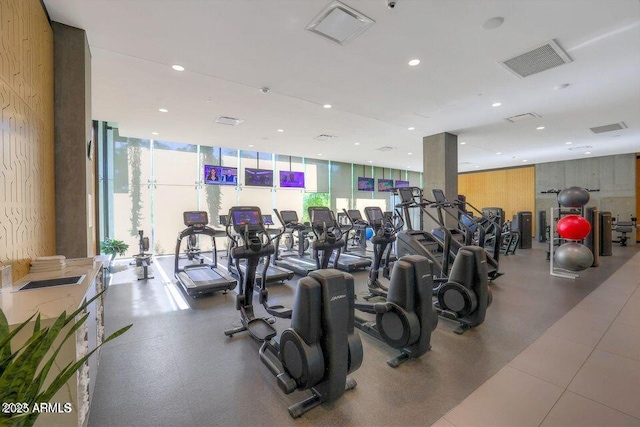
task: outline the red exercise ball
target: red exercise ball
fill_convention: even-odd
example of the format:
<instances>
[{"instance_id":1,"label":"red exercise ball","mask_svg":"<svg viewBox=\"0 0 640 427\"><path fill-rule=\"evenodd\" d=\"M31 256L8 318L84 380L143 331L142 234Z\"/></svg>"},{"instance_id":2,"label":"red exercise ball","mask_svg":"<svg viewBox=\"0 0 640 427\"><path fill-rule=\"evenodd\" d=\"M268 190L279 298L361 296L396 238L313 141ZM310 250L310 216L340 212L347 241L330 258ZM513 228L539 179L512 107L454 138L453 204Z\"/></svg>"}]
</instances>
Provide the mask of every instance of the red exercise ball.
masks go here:
<instances>
[{"instance_id":1,"label":"red exercise ball","mask_svg":"<svg viewBox=\"0 0 640 427\"><path fill-rule=\"evenodd\" d=\"M560 219L557 224L557 230L559 235L563 238L573 240L580 240L585 238L589 233L591 229L591 225L584 217L577 215L567 215Z\"/></svg>"}]
</instances>

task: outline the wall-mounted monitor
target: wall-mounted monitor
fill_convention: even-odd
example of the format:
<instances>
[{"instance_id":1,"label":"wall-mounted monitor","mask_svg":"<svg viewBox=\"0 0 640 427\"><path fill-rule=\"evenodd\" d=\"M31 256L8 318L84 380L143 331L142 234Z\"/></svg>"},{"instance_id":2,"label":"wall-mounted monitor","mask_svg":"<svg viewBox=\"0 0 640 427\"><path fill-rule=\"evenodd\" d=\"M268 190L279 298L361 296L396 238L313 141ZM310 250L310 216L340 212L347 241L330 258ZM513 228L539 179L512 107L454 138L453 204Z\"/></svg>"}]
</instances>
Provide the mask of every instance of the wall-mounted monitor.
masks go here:
<instances>
[{"instance_id":1,"label":"wall-mounted monitor","mask_svg":"<svg viewBox=\"0 0 640 427\"><path fill-rule=\"evenodd\" d=\"M374 178L364 177L358 177L358 191L374 191L374 188L375 182Z\"/></svg>"},{"instance_id":2,"label":"wall-mounted monitor","mask_svg":"<svg viewBox=\"0 0 640 427\"><path fill-rule=\"evenodd\" d=\"M378 179L378 192L389 192L393 191L394 181L391 179Z\"/></svg>"},{"instance_id":3,"label":"wall-mounted monitor","mask_svg":"<svg viewBox=\"0 0 640 427\"><path fill-rule=\"evenodd\" d=\"M205 184L226 185L237 185L237 168L233 167L217 166L208 165L204 165L204 180Z\"/></svg>"},{"instance_id":4,"label":"wall-mounted monitor","mask_svg":"<svg viewBox=\"0 0 640 427\"><path fill-rule=\"evenodd\" d=\"M397 180L395 182L395 187L398 188L409 187L410 185L409 181Z\"/></svg>"},{"instance_id":5,"label":"wall-mounted monitor","mask_svg":"<svg viewBox=\"0 0 640 427\"><path fill-rule=\"evenodd\" d=\"M261 169L245 168L245 179L244 184L248 186L258 186L273 187L273 170L267 170Z\"/></svg>"},{"instance_id":6,"label":"wall-mounted monitor","mask_svg":"<svg viewBox=\"0 0 640 427\"><path fill-rule=\"evenodd\" d=\"M280 171L279 173L280 187L289 188L305 188L304 172L284 171Z\"/></svg>"}]
</instances>

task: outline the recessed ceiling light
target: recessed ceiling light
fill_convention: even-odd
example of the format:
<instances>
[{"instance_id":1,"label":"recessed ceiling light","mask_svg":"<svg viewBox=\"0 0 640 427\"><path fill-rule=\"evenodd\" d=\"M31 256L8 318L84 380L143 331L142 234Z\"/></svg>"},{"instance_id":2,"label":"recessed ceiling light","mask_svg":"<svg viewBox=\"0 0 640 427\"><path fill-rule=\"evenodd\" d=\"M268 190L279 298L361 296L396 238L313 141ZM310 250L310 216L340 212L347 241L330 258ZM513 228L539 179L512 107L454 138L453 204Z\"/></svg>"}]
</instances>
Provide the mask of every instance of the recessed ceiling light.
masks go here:
<instances>
[{"instance_id":1,"label":"recessed ceiling light","mask_svg":"<svg viewBox=\"0 0 640 427\"><path fill-rule=\"evenodd\" d=\"M522 162L528 162L528 160L524 159L523 158Z\"/></svg>"},{"instance_id":2,"label":"recessed ceiling light","mask_svg":"<svg viewBox=\"0 0 640 427\"><path fill-rule=\"evenodd\" d=\"M585 154L591 154L591 151L586 151Z\"/></svg>"},{"instance_id":3,"label":"recessed ceiling light","mask_svg":"<svg viewBox=\"0 0 640 427\"><path fill-rule=\"evenodd\" d=\"M372 163L372 160L369 160L368 163Z\"/></svg>"},{"instance_id":4,"label":"recessed ceiling light","mask_svg":"<svg viewBox=\"0 0 640 427\"><path fill-rule=\"evenodd\" d=\"M359 142L355 142L354 145L356 145L356 146L361 144Z\"/></svg>"},{"instance_id":5,"label":"recessed ceiling light","mask_svg":"<svg viewBox=\"0 0 640 427\"><path fill-rule=\"evenodd\" d=\"M494 17L489 19L483 23L482 28L486 30L490 30L495 29L499 27L503 24L505 18L501 17Z\"/></svg>"},{"instance_id":6,"label":"recessed ceiling light","mask_svg":"<svg viewBox=\"0 0 640 427\"><path fill-rule=\"evenodd\" d=\"M409 132L410 131L415 130L415 127L408 127Z\"/></svg>"},{"instance_id":7,"label":"recessed ceiling light","mask_svg":"<svg viewBox=\"0 0 640 427\"><path fill-rule=\"evenodd\" d=\"M409 155L410 155L414 154L411 152L406 153Z\"/></svg>"},{"instance_id":8,"label":"recessed ceiling light","mask_svg":"<svg viewBox=\"0 0 640 427\"><path fill-rule=\"evenodd\" d=\"M459 145L464 145L467 143L464 141L459 143L461 144Z\"/></svg>"},{"instance_id":9,"label":"recessed ceiling light","mask_svg":"<svg viewBox=\"0 0 640 427\"><path fill-rule=\"evenodd\" d=\"M479 168L480 166L479 165L475 165L475 168Z\"/></svg>"},{"instance_id":10,"label":"recessed ceiling light","mask_svg":"<svg viewBox=\"0 0 640 427\"><path fill-rule=\"evenodd\" d=\"M408 62L409 67L410 66L415 66L419 64L420 64L420 60L418 59L413 59Z\"/></svg>"},{"instance_id":11,"label":"recessed ceiling light","mask_svg":"<svg viewBox=\"0 0 640 427\"><path fill-rule=\"evenodd\" d=\"M150 134L155 135L159 135L159 133L157 132L153 132Z\"/></svg>"},{"instance_id":12,"label":"recessed ceiling light","mask_svg":"<svg viewBox=\"0 0 640 427\"><path fill-rule=\"evenodd\" d=\"M179 65L175 64L177 65L172 65L172 68L177 71L183 71L186 69L183 66Z\"/></svg>"},{"instance_id":13,"label":"recessed ceiling light","mask_svg":"<svg viewBox=\"0 0 640 427\"><path fill-rule=\"evenodd\" d=\"M570 140L569 142L565 142L566 145L571 145L572 143Z\"/></svg>"},{"instance_id":14,"label":"recessed ceiling light","mask_svg":"<svg viewBox=\"0 0 640 427\"><path fill-rule=\"evenodd\" d=\"M492 104L492 107L498 107L502 105L500 102L496 102Z\"/></svg>"},{"instance_id":15,"label":"recessed ceiling light","mask_svg":"<svg viewBox=\"0 0 640 427\"><path fill-rule=\"evenodd\" d=\"M281 132L281 133L285 131L282 129L277 129L277 132Z\"/></svg>"},{"instance_id":16,"label":"recessed ceiling light","mask_svg":"<svg viewBox=\"0 0 640 427\"><path fill-rule=\"evenodd\" d=\"M538 130L542 130L546 128L543 126L539 126L535 129Z\"/></svg>"},{"instance_id":17,"label":"recessed ceiling light","mask_svg":"<svg viewBox=\"0 0 640 427\"><path fill-rule=\"evenodd\" d=\"M325 109L329 109L332 108L332 105L328 104L324 104L323 106Z\"/></svg>"},{"instance_id":18,"label":"recessed ceiling light","mask_svg":"<svg viewBox=\"0 0 640 427\"><path fill-rule=\"evenodd\" d=\"M555 90L560 90L565 89L571 85L567 83L564 84L561 84L554 87Z\"/></svg>"},{"instance_id":19,"label":"recessed ceiling light","mask_svg":"<svg viewBox=\"0 0 640 427\"><path fill-rule=\"evenodd\" d=\"M407 169L411 168L411 166L407 166Z\"/></svg>"},{"instance_id":20,"label":"recessed ceiling light","mask_svg":"<svg viewBox=\"0 0 640 427\"><path fill-rule=\"evenodd\" d=\"M209 99L208 97L206 100L207 103L210 103L211 101L210 97Z\"/></svg>"},{"instance_id":21,"label":"recessed ceiling light","mask_svg":"<svg viewBox=\"0 0 640 427\"><path fill-rule=\"evenodd\" d=\"M247 146L251 147L254 147L254 144L250 144Z\"/></svg>"},{"instance_id":22,"label":"recessed ceiling light","mask_svg":"<svg viewBox=\"0 0 640 427\"><path fill-rule=\"evenodd\" d=\"M501 155L503 153L501 152L496 152L497 155Z\"/></svg>"},{"instance_id":23,"label":"recessed ceiling light","mask_svg":"<svg viewBox=\"0 0 640 427\"><path fill-rule=\"evenodd\" d=\"M322 156L322 154L320 153L316 154L319 156Z\"/></svg>"},{"instance_id":24,"label":"recessed ceiling light","mask_svg":"<svg viewBox=\"0 0 640 427\"><path fill-rule=\"evenodd\" d=\"M167 113L168 111L167 109L163 108L159 108L158 111L163 113Z\"/></svg>"}]
</instances>

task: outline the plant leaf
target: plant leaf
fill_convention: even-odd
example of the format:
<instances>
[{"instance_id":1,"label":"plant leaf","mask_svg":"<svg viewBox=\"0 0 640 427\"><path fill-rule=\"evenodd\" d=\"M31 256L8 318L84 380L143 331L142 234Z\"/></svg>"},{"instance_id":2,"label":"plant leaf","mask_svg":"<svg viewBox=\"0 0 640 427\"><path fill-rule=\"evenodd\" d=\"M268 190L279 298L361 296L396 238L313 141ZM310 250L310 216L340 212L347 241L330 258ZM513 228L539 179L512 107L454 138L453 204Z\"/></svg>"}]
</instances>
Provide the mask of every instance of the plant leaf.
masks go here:
<instances>
[{"instance_id":1,"label":"plant leaf","mask_svg":"<svg viewBox=\"0 0 640 427\"><path fill-rule=\"evenodd\" d=\"M8 346L10 349L10 343L11 339L25 327L33 318L38 313L35 313L14 329L5 335L0 326L0 348L3 349ZM0 308L1 317L6 321L6 317Z\"/></svg>"}]
</instances>

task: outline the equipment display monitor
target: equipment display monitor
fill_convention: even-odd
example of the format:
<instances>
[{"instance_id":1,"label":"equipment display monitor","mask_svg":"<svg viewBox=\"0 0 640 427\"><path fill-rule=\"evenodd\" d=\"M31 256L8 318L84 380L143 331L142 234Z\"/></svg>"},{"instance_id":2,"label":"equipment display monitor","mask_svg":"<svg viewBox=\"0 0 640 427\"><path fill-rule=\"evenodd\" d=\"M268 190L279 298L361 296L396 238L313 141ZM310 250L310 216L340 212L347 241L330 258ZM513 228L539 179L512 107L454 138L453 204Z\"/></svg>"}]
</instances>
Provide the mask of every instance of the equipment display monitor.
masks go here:
<instances>
[{"instance_id":1,"label":"equipment display monitor","mask_svg":"<svg viewBox=\"0 0 640 427\"><path fill-rule=\"evenodd\" d=\"M227 225L227 220L228 216L226 215L219 215L219 221L221 225Z\"/></svg>"},{"instance_id":2,"label":"equipment display monitor","mask_svg":"<svg viewBox=\"0 0 640 427\"><path fill-rule=\"evenodd\" d=\"M208 225L208 215L206 211L186 211L188 212L183 212L183 216L184 224L189 227L195 225Z\"/></svg>"},{"instance_id":3,"label":"equipment display monitor","mask_svg":"<svg viewBox=\"0 0 640 427\"><path fill-rule=\"evenodd\" d=\"M395 182L395 186L396 188L400 188L409 187L410 185L409 181L397 180Z\"/></svg>"},{"instance_id":4,"label":"equipment display monitor","mask_svg":"<svg viewBox=\"0 0 640 427\"><path fill-rule=\"evenodd\" d=\"M297 223L298 221L298 216L296 212L297 211L281 211L280 214L285 224Z\"/></svg>"},{"instance_id":5,"label":"equipment display monitor","mask_svg":"<svg viewBox=\"0 0 640 427\"><path fill-rule=\"evenodd\" d=\"M433 194L437 203L446 203L447 201L443 191L439 189L433 189Z\"/></svg>"},{"instance_id":6,"label":"equipment display monitor","mask_svg":"<svg viewBox=\"0 0 640 427\"><path fill-rule=\"evenodd\" d=\"M375 180L374 178L364 177L358 177L358 191L374 191Z\"/></svg>"},{"instance_id":7,"label":"equipment display monitor","mask_svg":"<svg viewBox=\"0 0 640 427\"><path fill-rule=\"evenodd\" d=\"M205 184L224 185L237 185L237 168L233 167L218 166L208 165L204 165L204 180Z\"/></svg>"},{"instance_id":8,"label":"equipment display monitor","mask_svg":"<svg viewBox=\"0 0 640 427\"><path fill-rule=\"evenodd\" d=\"M266 225L274 225L274 223L271 215L269 214L265 215L262 215L263 223Z\"/></svg>"},{"instance_id":9,"label":"equipment display monitor","mask_svg":"<svg viewBox=\"0 0 640 427\"><path fill-rule=\"evenodd\" d=\"M233 219L234 225L259 225L261 222L261 216L260 211L256 210L233 210Z\"/></svg>"},{"instance_id":10,"label":"equipment display monitor","mask_svg":"<svg viewBox=\"0 0 640 427\"><path fill-rule=\"evenodd\" d=\"M366 207L365 209L365 213L370 222L380 224L383 219L383 213L380 207Z\"/></svg>"},{"instance_id":11,"label":"equipment display monitor","mask_svg":"<svg viewBox=\"0 0 640 427\"><path fill-rule=\"evenodd\" d=\"M245 185L250 186L258 186L273 187L273 170L267 170L261 169L245 168Z\"/></svg>"},{"instance_id":12,"label":"equipment display monitor","mask_svg":"<svg viewBox=\"0 0 640 427\"><path fill-rule=\"evenodd\" d=\"M398 189L398 190L400 197L403 203L412 202L413 200L413 192L411 188L407 187L402 187Z\"/></svg>"},{"instance_id":13,"label":"equipment display monitor","mask_svg":"<svg viewBox=\"0 0 640 427\"><path fill-rule=\"evenodd\" d=\"M334 225L334 220L329 209L315 209L311 211L312 219L312 223L315 225L323 225L325 224L330 227Z\"/></svg>"},{"instance_id":14,"label":"equipment display monitor","mask_svg":"<svg viewBox=\"0 0 640 427\"><path fill-rule=\"evenodd\" d=\"M284 171L280 171L279 173L280 187L289 188L304 188L305 186L304 172Z\"/></svg>"},{"instance_id":15,"label":"equipment display monitor","mask_svg":"<svg viewBox=\"0 0 640 427\"><path fill-rule=\"evenodd\" d=\"M363 219L361 214L360 211L361 210L356 209L354 210L349 210L347 211L352 220L356 221L357 220L361 220Z\"/></svg>"},{"instance_id":16,"label":"equipment display monitor","mask_svg":"<svg viewBox=\"0 0 640 427\"><path fill-rule=\"evenodd\" d=\"M392 192L393 190L394 181L391 179L378 179L378 192Z\"/></svg>"}]
</instances>

